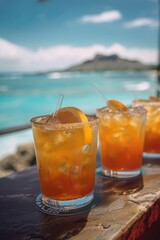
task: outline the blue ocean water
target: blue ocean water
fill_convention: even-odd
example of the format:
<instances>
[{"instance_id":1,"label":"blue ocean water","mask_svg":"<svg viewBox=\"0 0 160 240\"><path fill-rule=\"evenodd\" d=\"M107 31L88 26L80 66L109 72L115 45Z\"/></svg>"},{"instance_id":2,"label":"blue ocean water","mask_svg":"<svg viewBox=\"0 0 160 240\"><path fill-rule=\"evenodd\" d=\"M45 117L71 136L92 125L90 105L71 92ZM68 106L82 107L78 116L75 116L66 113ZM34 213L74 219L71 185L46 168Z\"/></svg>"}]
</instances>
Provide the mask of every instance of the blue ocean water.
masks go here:
<instances>
[{"instance_id":1,"label":"blue ocean water","mask_svg":"<svg viewBox=\"0 0 160 240\"><path fill-rule=\"evenodd\" d=\"M13 126L19 126L17 125L28 123L33 116L52 113L55 109L58 98L58 94L64 94L63 106L74 106L79 108L88 113L95 113L96 108L101 107L105 105L105 100L97 92L94 85L98 87L106 99L114 98L123 102L126 104L130 104L133 99L141 97L143 98L155 94L157 86L157 80L156 75L151 72L108 72L86 72L82 73L78 72L73 73L69 72L59 73L61 72L56 72L48 74L13 74L0 74L0 129Z\"/></svg>"},{"instance_id":2,"label":"blue ocean water","mask_svg":"<svg viewBox=\"0 0 160 240\"><path fill-rule=\"evenodd\" d=\"M155 72L119 72L105 71L103 72L60 72L56 72L45 74L33 74L11 73L0 74L0 129L17 126L23 124L29 123L31 118L38 115L49 114L55 110L59 93L64 94L64 98L62 106L75 106L87 113L95 113L96 109L105 105L105 99L117 99L128 105L131 104L132 100L136 98L146 98L151 95L155 95L157 90L157 77ZM31 129L23 132L5 135L0 138L0 143L2 151L0 155L3 155L9 149L13 151L15 150L15 146L21 142L31 141L32 137ZM101 94L97 93L96 87L100 90Z\"/></svg>"}]
</instances>

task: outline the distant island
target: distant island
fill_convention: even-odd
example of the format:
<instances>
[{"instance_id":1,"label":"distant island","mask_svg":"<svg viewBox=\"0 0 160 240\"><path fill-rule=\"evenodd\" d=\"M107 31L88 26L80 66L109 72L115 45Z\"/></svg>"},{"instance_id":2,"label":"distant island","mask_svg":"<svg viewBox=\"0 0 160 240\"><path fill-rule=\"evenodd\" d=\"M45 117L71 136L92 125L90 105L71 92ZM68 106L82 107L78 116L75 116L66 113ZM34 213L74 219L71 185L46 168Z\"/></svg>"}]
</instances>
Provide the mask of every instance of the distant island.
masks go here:
<instances>
[{"instance_id":1,"label":"distant island","mask_svg":"<svg viewBox=\"0 0 160 240\"><path fill-rule=\"evenodd\" d=\"M99 54L97 54L93 59L85 61L83 63L76 65L70 67L62 71L107 71L107 70L111 71L132 70L130 71L152 70L156 70L157 68L157 66L153 65L147 65L135 60L121 59L118 55L114 54L108 56Z\"/></svg>"}]
</instances>

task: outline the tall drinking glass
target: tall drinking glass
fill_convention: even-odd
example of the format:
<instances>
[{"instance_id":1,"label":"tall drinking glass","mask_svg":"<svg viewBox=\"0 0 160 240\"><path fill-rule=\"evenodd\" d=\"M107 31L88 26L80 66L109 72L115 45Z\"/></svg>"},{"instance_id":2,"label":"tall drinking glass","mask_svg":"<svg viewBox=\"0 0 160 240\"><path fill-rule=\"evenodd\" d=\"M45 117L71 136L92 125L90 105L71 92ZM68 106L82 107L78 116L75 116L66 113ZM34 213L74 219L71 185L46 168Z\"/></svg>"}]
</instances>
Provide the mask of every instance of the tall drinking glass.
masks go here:
<instances>
[{"instance_id":1,"label":"tall drinking glass","mask_svg":"<svg viewBox=\"0 0 160 240\"><path fill-rule=\"evenodd\" d=\"M41 196L42 203L46 206L56 209L63 212L80 208L90 203L93 199L94 186L95 176L96 160L97 140L97 136L99 119L95 116L88 115L88 122L82 123L68 123L64 124L56 123L47 124L47 120L50 116L39 116L31 119L35 146L40 185L42 195Z\"/></svg>"},{"instance_id":2,"label":"tall drinking glass","mask_svg":"<svg viewBox=\"0 0 160 240\"><path fill-rule=\"evenodd\" d=\"M103 107L105 108L97 109L97 115L100 119L99 129L100 149L102 170L104 174L111 177L120 178L128 178L138 176L141 172L142 158L144 139L145 128L146 116L146 110L142 107L137 107L128 109L127 111L119 110L112 111L107 107Z\"/></svg>"}]
</instances>

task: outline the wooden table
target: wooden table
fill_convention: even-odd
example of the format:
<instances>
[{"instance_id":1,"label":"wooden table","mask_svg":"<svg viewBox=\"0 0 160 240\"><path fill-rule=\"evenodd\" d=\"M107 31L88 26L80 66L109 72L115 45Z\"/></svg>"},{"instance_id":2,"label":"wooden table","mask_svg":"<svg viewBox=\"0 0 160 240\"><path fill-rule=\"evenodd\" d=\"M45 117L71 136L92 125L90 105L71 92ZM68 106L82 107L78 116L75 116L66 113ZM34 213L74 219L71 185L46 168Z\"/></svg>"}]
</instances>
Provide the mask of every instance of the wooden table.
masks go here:
<instances>
[{"instance_id":1,"label":"wooden table","mask_svg":"<svg viewBox=\"0 0 160 240\"><path fill-rule=\"evenodd\" d=\"M87 212L85 212L79 215L63 217L56 217L42 213L35 208L35 198L40 192L36 166L29 168L22 172L0 179L0 239L3 240L9 239L16 240L27 240L34 239L38 240L57 239L63 239L94 240L138 239L160 216L160 160L148 160L144 159L143 170L143 176L127 181L118 180L120 181L105 178L100 174L96 174L95 195L95 200L98 205Z\"/></svg>"}]
</instances>

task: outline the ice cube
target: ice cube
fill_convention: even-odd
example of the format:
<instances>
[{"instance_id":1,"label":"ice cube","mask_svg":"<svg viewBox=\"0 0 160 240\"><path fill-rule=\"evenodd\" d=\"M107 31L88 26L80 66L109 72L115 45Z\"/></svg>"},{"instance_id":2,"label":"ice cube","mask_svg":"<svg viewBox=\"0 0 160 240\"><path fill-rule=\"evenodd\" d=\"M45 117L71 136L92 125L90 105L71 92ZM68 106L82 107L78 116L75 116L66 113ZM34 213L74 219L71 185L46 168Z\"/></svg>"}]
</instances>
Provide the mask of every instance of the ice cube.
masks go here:
<instances>
[{"instance_id":1,"label":"ice cube","mask_svg":"<svg viewBox=\"0 0 160 240\"><path fill-rule=\"evenodd\" d=\"M46 119L45 124L45 129L52 130L53 126L56 124L60 124L61 122L55 117L50 116Z\"/></svg>"},{"instance_id":2,"label":"ice cube","mask_svg":"<svg viewBox=\"0 0 160 240\"><path fill-rule=\"evenodd\" d=\"M62 163L59 168L59 172L64 173L62 174L67 174L69 170L69 166L65 163Z\"/></svg>"},{"instance_id":3,"label":"ice cube","mask_svg":"<svg viewBox=\"0 0 160 240\"><path fill-rule=\"evenodd\" d=\"M62 135L62 131L61 133L57 133L55 136L54 140L54 144L60 146L61 148L60 144L63 144L65 142L65 138L63 134Z\"/></svg>"},{"instance_id":4,"label":"ice cube","mask_svg":"<svg viewBox=\"0 0 160 240\"><path fill-rule=\"evenodd\" d=\"M65 136L69 137L72 136L75 132L76 131L68 130L64 132Z\"/></svg>"},{"instance_id":5,"label":"ice cube","mask_svg":"<svg viewBox=\"0 0 160 240\"><path fill-rule=\"evenodd\" d=\"M52 116L51 116L46 119L46 124L57 124L62 122L57 118Z\"/></svg>"},{"instance_id":6,"label":"ice cube","mask_svg":"<svg viewBox=\"0 0 160 240\"><path fill-rule=\"evenodd\" d=\"M72 166L71 170L71 174L74 175L80 174L79 173L81 169L81 166L77 165L78 166Z\"/></svg>"}]
</instances>

